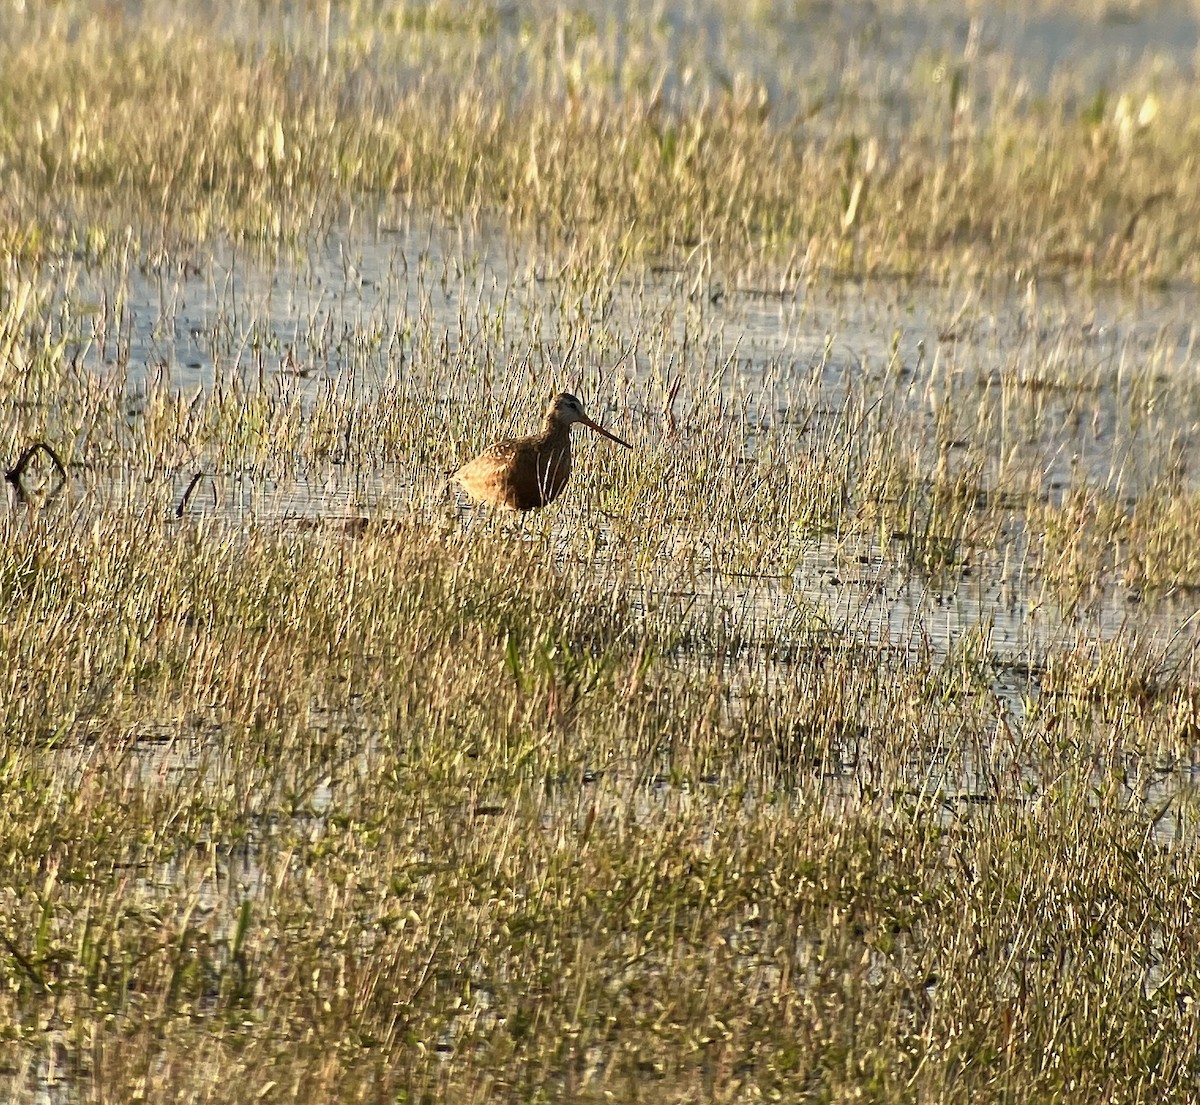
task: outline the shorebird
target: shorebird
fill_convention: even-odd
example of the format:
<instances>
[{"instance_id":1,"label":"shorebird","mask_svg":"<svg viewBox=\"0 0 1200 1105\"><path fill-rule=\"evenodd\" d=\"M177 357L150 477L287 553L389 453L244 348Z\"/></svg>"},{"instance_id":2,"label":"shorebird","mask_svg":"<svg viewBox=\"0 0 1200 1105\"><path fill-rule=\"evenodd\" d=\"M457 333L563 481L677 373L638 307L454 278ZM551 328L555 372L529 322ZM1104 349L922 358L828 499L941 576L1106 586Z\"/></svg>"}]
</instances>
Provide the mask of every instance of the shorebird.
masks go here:
<instances>
[{"instance_id":1,"label":"shorebird","mask_svg":"<svg viewBox=\"0 0 1200 1105\"><path fill-rule=\"evenodd\" d=\"M524 511L542 507L553 501L565 489L571 470L570 430L573 424L580 423L626 448L632 447L587 417L580 401L572 394L562 393L555 396L546 410L542 433L527 437L500 441L454 472L451 477L473 498L489 505Z\"/></svg>"}]
</instances>

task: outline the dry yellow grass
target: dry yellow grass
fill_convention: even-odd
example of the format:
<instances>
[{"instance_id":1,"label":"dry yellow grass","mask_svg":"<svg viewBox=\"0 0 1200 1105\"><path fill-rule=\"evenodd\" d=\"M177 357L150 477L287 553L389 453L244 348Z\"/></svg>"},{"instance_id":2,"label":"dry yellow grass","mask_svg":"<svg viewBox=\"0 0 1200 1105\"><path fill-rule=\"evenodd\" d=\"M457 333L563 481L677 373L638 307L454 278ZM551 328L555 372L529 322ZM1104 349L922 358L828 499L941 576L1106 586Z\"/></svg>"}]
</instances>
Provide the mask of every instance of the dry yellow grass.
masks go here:
<instances>
[{"instance_id":1,"label":"dry yellow grass","mask_svg":"<svg viewBox=\"0 0 1200 1105\"><path fill-rule=\"evenodd\" d=\"M986 70L923 55L879 84L806 82L783 56L794 113L745 72L722 76L697 39L635 5L628 33L581 10L443 4L215 6L215 24L166 2L95 12L71 3L13 6L0 25L0 458L45 440L65 466L37 452L0 518L0 1092L11 1101L852 1100L1191 1102L1197 1094L1194 771L1198 740L1191 434L1200 417L1189 324L1150 303L1150 285L1196 278L1195 89L1162 73L1079 101L1065 84L1039 99ZM459 516L436 491L437 475L535 416L561 386L635 449L589 450L564 497L517 528L489 515ZM774 35L778 11L751 4L745 35ZM1140 288L1142 303L1096 292L1108 280ZM1103 19L1085 2L1053 10Z\"/></svg>"}]
</instances>

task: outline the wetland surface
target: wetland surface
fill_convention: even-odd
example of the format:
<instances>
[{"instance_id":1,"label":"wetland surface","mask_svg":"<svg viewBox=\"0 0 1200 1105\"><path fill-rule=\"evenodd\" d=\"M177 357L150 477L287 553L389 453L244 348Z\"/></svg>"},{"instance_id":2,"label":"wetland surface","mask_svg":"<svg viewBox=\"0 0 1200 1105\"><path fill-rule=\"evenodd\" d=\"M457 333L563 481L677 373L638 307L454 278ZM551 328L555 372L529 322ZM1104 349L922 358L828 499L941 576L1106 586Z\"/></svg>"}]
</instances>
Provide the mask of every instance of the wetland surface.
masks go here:
<instances>
[{"instance_id":1,"label":"wetland surface","mask_svg":"<svg viewBox=\"0 0 1200 1105\"><path fill-rule=\"evenodd\" d=\"M1182 3L870 4L346 4L177 5L6 5L0 28L0 437L9 467L35 441L49 446L9 477L0 573L0 1084L11 1101L753 1101L1192 1101L1198 1092L1197 989L1200 554L1197 11ZM446 487L445 474L495 439L535 428L548 395L566 388L633 451L577 431L571 485L555 505L522 519L471 508Z\"/></svg>"}]
</instances>

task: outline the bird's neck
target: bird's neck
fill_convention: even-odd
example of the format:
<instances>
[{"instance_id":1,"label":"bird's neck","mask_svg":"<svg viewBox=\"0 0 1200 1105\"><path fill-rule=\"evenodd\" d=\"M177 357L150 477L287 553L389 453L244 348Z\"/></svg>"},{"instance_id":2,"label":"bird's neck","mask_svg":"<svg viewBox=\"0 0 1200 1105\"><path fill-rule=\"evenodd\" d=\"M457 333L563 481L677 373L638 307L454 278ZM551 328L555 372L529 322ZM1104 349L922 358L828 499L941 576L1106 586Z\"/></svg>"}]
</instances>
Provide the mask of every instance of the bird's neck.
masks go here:
<instances>
[{"instance_id":1,"label":"bird's neck","mask_svg":"<svg viewBox=\"0 0 1200 1105\"><path fill-rule=\"evenodd\" d=\"M570 425L555 418L548 417L545 421L542 436L543 440L549 445L559 446L568 445L570 438Z\"/></svg>"}]
</instances>

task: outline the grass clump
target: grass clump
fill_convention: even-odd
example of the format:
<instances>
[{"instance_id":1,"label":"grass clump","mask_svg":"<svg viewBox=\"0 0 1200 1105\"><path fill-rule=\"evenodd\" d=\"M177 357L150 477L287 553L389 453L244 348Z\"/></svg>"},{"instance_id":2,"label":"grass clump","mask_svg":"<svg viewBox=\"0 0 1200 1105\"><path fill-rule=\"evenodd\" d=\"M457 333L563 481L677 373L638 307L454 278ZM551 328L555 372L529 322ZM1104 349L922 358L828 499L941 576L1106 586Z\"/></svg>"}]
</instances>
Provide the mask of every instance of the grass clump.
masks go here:
<instances>
[{"instance_id":1,"label":"grass clump","mask_svg":"<svg viewBox=\"0 0 1200 1105\"><path fill-rule=\"evenodd\" d=\"M954 80L951 101L927 68L917 64L892 87L863 90L851 76L818 93L812 77L793 73L794 102L752 72L732 78L689 66L690 43L672 46L650 10L634 9L630 40L588 21L406 6L400 15L364 7L343 13L263 13L256 33L222 32L166 3L87 21L71 6L23 11L0 44L0 167L9 182L1 215L11 247L36 251L38 242L101 250L130 221L148 254L223 230L265 243L301 239L329 226L346 205L383 197L466 216L500 211L517 227L534 228L581 272L632 254L684 265L700 260L729 272L895 272L941 276L963 268L1004 274L1082 270L1101 280L1193 279L1195 211L1190 204L1186 138L1195 129L1196 98L1187 84L1131 85L1112 105L1102 97L1081 116L1071 96L1037 99L985 71ZM901 105L904 129L876 107L889 99ZM37 201L55 195L54 213Z\"/></svg>"},{"instance_id":2,"label":"grass clump","mask_svg":"<svg viewBox=\"0 0 1200 1105\"><path fill-rule=\"evenodd\" d=\"M161 1098L449 1093L517 1100L539 1092L588 1100L646 1085L667 1096L872 1092L881 1098L1103 1095L1119 1083L1182 1102L1193 1092L1197 1061L1182 999L1196 984L1173 944L1194 876L1187 851L1163 849L1115 791L1093 790L1078 747L1036 756L1049 781L1030 790L1019 750L1001 738L987 687L941 697L962 676L925 663L797 642L787 659L750 665L744 694L728 697L738 662L717 622L697 624L683 654L629 601L629 577L543 560L544 538L416 521L351 537L333 526L294 533L125 515L85 522L51 505L23 523L10 517L0 572L7 677L0 686L6 894L3 1006L9 1041L8 1096L60 1079L89 1099L143 1084ZM937 818L968 748L991 787L981 808Z\"/></svg>"}]
</instances>

